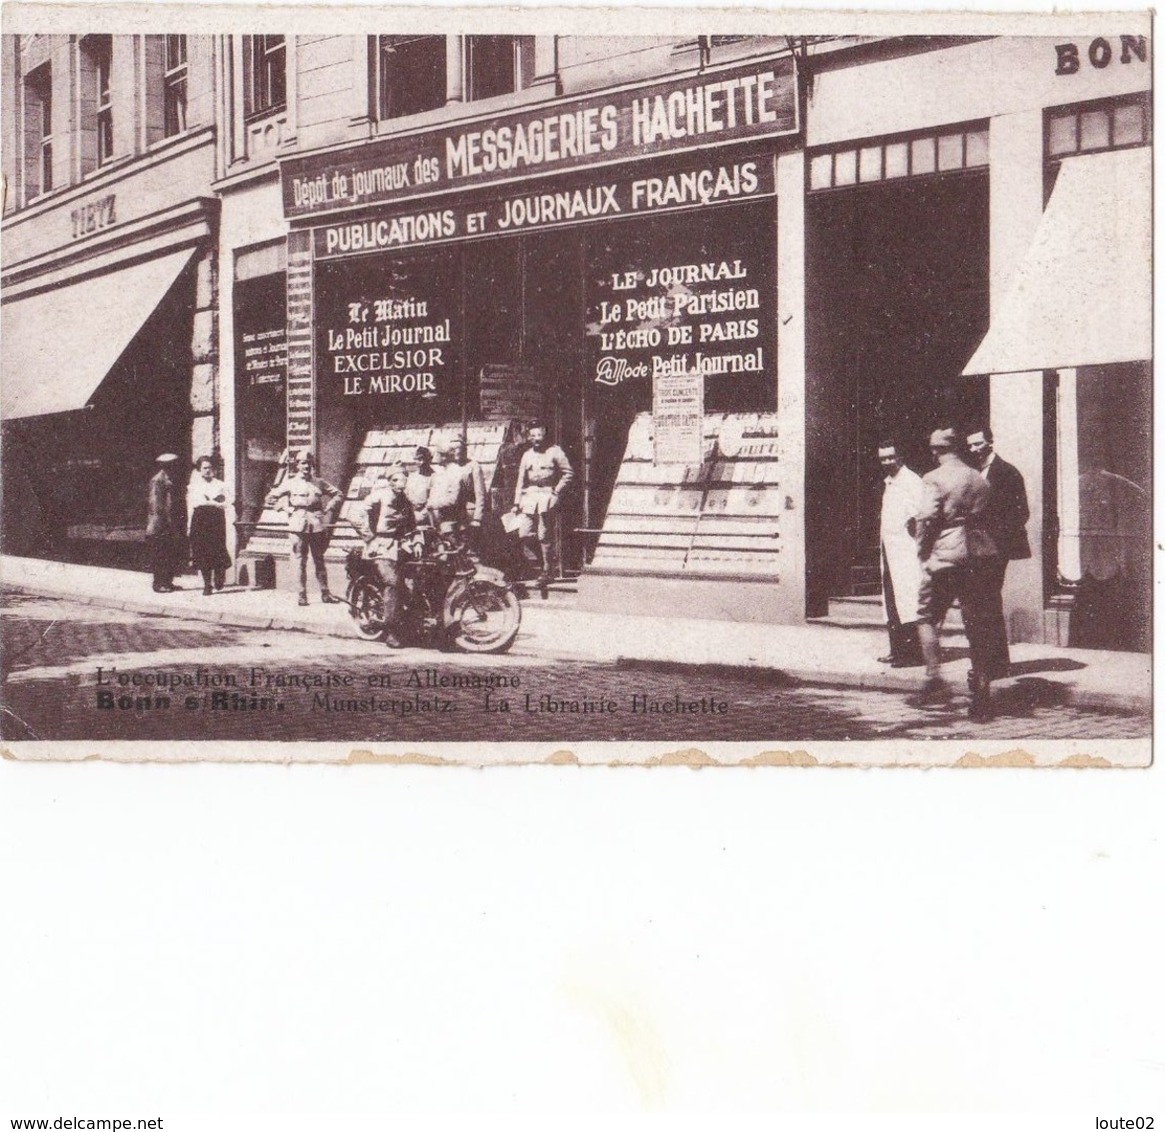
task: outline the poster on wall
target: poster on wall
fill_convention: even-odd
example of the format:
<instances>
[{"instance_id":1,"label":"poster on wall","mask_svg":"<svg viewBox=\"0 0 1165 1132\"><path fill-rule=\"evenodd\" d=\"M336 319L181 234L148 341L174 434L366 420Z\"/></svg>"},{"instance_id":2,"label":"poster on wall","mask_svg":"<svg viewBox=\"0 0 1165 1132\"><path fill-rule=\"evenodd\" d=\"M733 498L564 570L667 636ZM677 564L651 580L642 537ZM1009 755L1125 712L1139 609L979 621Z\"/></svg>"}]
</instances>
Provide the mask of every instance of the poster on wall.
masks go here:
<instances>
[{"instance_id":1,"label":"poster on wall","mask_svg":"<svg viewBox=\"0 0 1165 1132\"><path fill-rule=\"evenodd\" d=\"M704 383L702 374L695 370L673 374L660 374L653 379L652 423L653 427L653 462L657 465L698 465L703 459Z\"/></svg>"},{"instance_id":2,"label":"poster on wall","mask_svg":"<svg viewBox=\"0 0 1165 1132\"><path fill-rule=\"evenodd\" d=\"M458 362L460 281L455 259L447 254L408 259L380 256L353 261L318 265L316 283L316 370L319 398L332 404L345 403L359 418L388 423L425 420L435 422L460 415L462 391Z\"/></svg>"},{"instance_id":3,"label":"poster on wall","mask_svg":"<svg viewBox=\"0 0 1165 1132\"><path fill-rule=\"evenodd\" d=\"M282 454L287 445L287 389L286 281L284 272L275 272L234 283L235 360L239 469L238 512L244 525L258 519L265 494L269 490ZM249 535L250 527L241 528L242 538Z\"/></svg>"}]
</instances>

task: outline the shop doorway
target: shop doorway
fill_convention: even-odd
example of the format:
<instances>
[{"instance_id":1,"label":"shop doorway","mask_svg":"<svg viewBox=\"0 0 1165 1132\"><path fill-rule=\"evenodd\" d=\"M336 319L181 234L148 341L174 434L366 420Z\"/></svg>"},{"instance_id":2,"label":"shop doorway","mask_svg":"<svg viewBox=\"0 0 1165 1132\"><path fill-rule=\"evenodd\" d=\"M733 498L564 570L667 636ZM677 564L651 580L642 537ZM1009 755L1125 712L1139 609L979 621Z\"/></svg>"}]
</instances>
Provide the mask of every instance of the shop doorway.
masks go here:
<instances>
[{"instance_id":1,"label":"shop doorway","mask_svg":"<svg viewBox=\"0 0 1165 1132\"><path fill-rule=\"evenodd\" d=\"M988 418L987 381L963 379L960 373L987 328L989 316L989 197L985 169L810 193L806 217L807 325L807 615L825 615L830 597L880 593L879 551L880 473L875 450L884 440L897 443L907 465L921 474L931 468L928 435L935 427L962 427Z\"/></svg>"}]
</instances>

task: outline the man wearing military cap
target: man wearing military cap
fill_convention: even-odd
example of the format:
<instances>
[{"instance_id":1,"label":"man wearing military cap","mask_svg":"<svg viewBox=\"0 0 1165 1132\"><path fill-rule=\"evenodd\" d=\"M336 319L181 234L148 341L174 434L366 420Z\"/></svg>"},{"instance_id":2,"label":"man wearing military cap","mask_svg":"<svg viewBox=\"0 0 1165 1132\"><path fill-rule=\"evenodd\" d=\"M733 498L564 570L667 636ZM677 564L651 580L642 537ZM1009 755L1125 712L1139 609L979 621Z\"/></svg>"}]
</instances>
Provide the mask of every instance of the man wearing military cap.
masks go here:
<instances>
[{"instance_id":1,"label":"man wearing military cap","mask_svg":"<svg viewBox=\"0 0 1165 1132\"><path fill-rule=\"evenodd\" d=\"M150 552L154 592L171 593L180 588L173 584L174 577L182 562L182 544L184 540L184 524L178 510L180 506L175 483L170 473L179 458L175 453L162 453L156 458L157 470L149 484L146 534Z\"/></svg>"},{"instance_id":2,"label":"man wearing military cap","mask_svg":"<svg viewBox=\"0 0 1165 1132\"><path fill-rule=\"evenodd\" d=\"M366 545L365 556L374 561L382 581L383 603L382 612L386 643L393 648L402 647L402 638L400 585L402 563L409 557L403 541L416 529L415 512L406 492L408 476L400 464L390 467L387 480L378 483L355 512L355 524Z\"/></svg>"},{"instance_id":3,"label":"man wearing military cap","mask_svg":"<svg viewBox=\"0 0 1165 1132\"><path fill-rule=\"evenodd\" d=\"M299 591L299 605L307 606L307 560L310 553L324 604L342 601L330 593L325 558L325 554L335 517L343 501L343 492L315 474L314 458L306 450L296 459L289 455L288 475L266 498L267 507L280 507L288 512L288 530L290 538L290 553L293 569L298 567Z\"/></svg>"},{"instance_id":4,"label":"man wearing military cap","mask_svg":"<svg viewBox=\"0 0 1165 1132\"><path fill-rule=\"evenodd\" d=\"M926 666L926 682L915 702L921 705L948 700L951 692L941 677L941 651L939 633L946 613L954 601L959 600L971 653L972 668L969 680L972 695L971 718L982 720L990 717L990 640L988 628L991 576L998 550L984 525L991 489L986 480L962 460L957 450L954 430L939 429L932 433L929 445L938 465L923 477L923 495L916 522L919 555L923 575L920 597L919 637Z\"/></svg>"}]
</instances>

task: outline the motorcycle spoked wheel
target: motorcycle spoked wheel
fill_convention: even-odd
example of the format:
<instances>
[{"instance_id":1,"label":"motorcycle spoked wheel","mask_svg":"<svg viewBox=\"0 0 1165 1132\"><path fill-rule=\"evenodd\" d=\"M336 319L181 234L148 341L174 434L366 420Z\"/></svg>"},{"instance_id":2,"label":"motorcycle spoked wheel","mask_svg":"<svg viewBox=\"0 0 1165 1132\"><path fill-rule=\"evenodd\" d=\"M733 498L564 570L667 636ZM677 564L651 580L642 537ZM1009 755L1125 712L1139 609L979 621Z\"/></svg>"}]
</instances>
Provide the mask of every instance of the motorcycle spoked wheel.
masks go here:
<instances>
[{"instance_id":1,"label":"motorcycle spoked wheel","mask_svg":"<svg viewBox=\"0 0 1165 1132\"><path fill-rule=\"evenodd\" d=\"M383 600L379 586L370 579L360 578L353 584L349 597L352 615L361 636L371 640L383 639L385 629L383 621Z\"/></svg>"},{"instance_id":2,"label":"motorcycle spoked wheel","mask_svg":"<svg viewBox=\"0 0 1165 1132\"><path fill-rule=\"evenodd\" d=\"M462 651L477 653L500 653L509 649L518 635L521 618L521 605L513 591L488 583L470 583L454 600L450 612L448 639L454 647Z\"/></svg>"}]
</instances>

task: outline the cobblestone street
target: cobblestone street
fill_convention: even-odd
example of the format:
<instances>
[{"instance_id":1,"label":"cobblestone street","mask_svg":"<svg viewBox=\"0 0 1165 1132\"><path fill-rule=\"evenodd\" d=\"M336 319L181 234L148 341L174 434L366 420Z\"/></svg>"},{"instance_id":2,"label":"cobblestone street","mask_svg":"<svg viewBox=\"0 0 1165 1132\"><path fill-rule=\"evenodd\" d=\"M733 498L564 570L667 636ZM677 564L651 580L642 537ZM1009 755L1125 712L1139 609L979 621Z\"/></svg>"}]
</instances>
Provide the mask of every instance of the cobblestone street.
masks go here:
<instances>
[{"instance_id":1,"label":"cobblestone street","mask_svg":"<svg viewBox=\"0 0 1165 1132\"><path fill-rule=\"evenodd\" d=\"M1036 680L1020 680L996 693L997 719L986 725L966 720L966 698L958 694L949 707L925 711L909 706L904 695L812 686L781 686L769 672L701 672L690 668L559 662L523 655L521 639L506 657L478 657L416 649L392 652L354 637L348 641L288 631L258 631L102 609L58 599L8 594L3 622L4 708L2 733L6 739L172 739L544 741L635 739L650 741L781 740L1140 738L1149 733L1149 716L1084 711L1055 703L1051 689Z\"/></svg>"}]
</instances>

